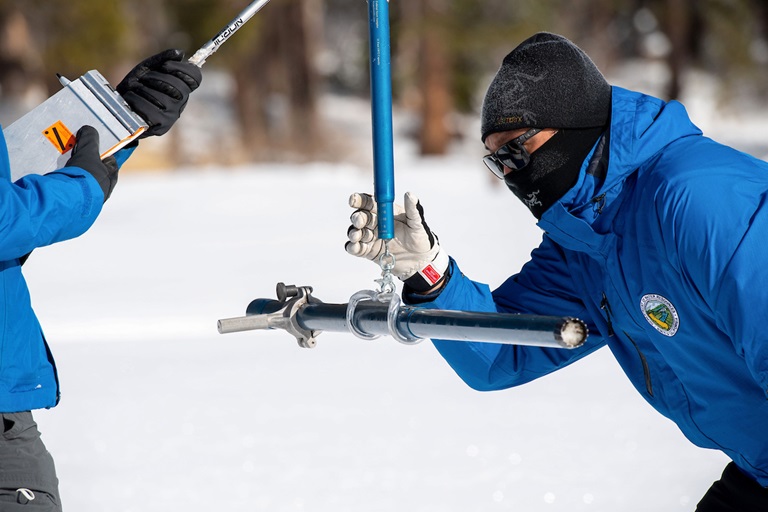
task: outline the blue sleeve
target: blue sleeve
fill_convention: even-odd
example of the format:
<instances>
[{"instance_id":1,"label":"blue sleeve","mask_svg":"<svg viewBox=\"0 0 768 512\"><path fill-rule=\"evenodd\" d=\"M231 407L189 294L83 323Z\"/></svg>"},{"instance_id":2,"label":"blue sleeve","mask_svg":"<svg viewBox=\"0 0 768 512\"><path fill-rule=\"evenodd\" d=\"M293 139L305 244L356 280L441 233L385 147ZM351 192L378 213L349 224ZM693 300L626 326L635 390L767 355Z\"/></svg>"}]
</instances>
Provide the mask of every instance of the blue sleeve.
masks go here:
<instances>
[{"instance_id":1,"label":"blue sleeve","mask_svg":"<svg viewBox=\"0 0 768 512\"><path fill-rule=\"evenodd\" d=\"M462 275L456 263L452 260L451 277L442 293L433 301L420 306L438 309L531 314L578 317L590 324L580 300L568 295L570 280L567 276L561 257L545 240L541 247L533 252L531 261L525 265L520 273L510 278L500 287L492 293L487 285L475 282ZM528 382L572 363L604 345L604 340L598 336L590 336L584 346L574 350L474 342L466 342L443 340L432 340L436 348L461 378L472 388L483 391L508 388ZM591 325L590 332L596 332Z\"/></svg>"},{"instance_id":2,"label":"blue sleeve","mask_svg":"<svg viewBox=\"0 0 768 512\"><path fill-rule=\"evenodd\" d=\"M94 178L82 169L74 167L66 167L43 176L33 174L25 176L13 183L0 179L0 260L8 260L18 258L37 248L79 236L91 226L101 210L103 202L103 192Z\"/></svg>"},{"instance_id":3,"label":"blue sleeve","mask_svg":"<svg viewBox=\"0 0 768 512\"><path fill-rule=\"evenodd\" d=\"M104 200L103 192L91 174L77 167L65 167L45 175L29 174L12 183L7 179L10 174L5 140L0 137L0 147L4 151L0 156L0 262L22 257L37 248L80 236L91 226L101 211ZM118 165L122 166L138 145L136 141L114 154Z\"/></svg>"}]
</instances>

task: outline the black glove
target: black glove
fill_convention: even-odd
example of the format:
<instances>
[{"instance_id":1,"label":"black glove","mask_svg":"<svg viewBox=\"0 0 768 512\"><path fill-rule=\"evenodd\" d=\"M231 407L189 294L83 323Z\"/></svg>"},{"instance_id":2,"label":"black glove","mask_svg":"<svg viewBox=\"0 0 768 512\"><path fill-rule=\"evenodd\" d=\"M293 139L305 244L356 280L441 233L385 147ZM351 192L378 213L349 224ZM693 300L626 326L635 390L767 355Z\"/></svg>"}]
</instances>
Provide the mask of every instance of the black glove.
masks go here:
<instances>
[{"instance_id":1,"label":"black glove","mask_svg":"<svg viewBox=\"0 0 768 512\"><path fill-rule=\"evenodd\" d=\"M72 150L72 154L65 166L75 166L83 169L89 173L96 179L103 191L105 203L110 196L117 182L118 176L118 166L114 156L110 156L101 161L99 147L99 134L97 130L90 126L86 125L79 129L76 135L76 141Z\"/></svg>"},{"instance_id":2,"label":"black glove","mask_svg":"<svg viewBox=\"0 0 768 512\"><path fill-rule=\"evenodd\" d=\"M117 92L124 98L131 108L147 122L149 127L139 138L165 134L178 119L185 107L191 92L198 88L202 80L202 73L199 67L184 60L184 53L177 49L170 49L146 59L137 65L116 87Z\"/></svg>"}]
</instances>

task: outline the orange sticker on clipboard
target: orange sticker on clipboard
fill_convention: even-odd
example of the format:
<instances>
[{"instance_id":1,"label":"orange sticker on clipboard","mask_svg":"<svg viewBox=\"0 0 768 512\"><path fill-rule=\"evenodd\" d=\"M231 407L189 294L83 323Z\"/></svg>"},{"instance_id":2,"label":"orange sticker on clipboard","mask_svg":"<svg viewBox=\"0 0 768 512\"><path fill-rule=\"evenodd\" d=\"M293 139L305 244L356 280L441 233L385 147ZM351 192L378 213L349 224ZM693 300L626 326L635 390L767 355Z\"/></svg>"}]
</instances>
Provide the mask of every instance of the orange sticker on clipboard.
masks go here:
<instances>
[{"instance_id":1,"label":"orange sticker on clipboard","mask_svg":"<svg viewBox=\"0 0 768 512\"><path fill-rule=\"evenodd\" d=\"M62 155L73 148L75 143L75 136L60 120L55 123L41 132Z\"/></svg>"}]
</instances>

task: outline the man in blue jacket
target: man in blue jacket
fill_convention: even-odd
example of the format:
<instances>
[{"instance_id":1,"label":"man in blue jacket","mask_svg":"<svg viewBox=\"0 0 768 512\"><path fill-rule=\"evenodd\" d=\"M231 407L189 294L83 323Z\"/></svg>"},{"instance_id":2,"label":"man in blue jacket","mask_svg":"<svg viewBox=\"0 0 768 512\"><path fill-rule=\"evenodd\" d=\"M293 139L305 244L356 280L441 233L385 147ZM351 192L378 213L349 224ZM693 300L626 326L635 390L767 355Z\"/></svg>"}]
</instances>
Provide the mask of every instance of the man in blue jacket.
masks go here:
<instances>
[{"instance_id":1,"label":"man in blue jacket","mask_svg":"<svg viewBox=\"0 0 768 512\"><path fill-rule=\"evenodd\" d=\"M699 503L697 512L755 512L768 510L768 333L766 329L768 296L768 164L707 138L693 125L682 105L610 85L583 51L561 36L541 32L524 41L505 58L485 97L481 121L482 139L489 151L483 162L532 211L545 235L526 265L494 291L464 276L455 261L449 258L425 222L419 199L408 192L396 219L395 236L389 247L397 262L393 273L404 281L404 299L427 308L507 312L578 317L587 322L591 336L583 347L571 350L433 340L437 349L465 382L477 390L497 390L522 384L561 368L607 345L639 393L659 412L674 421L689 440L698 446L721 450L733 460ZM384 244L377 238L375 204L367 194L353 194L349 204L355 209L348 232L347 253L377 261Z\"/></svg>"},{"instance_id":2,"label":"man in blue jacket","mask_svg":"<svg viewBox=\"0 0 768 512\"><path fill-rule=\"evenodd\" d=\"M60 511L61 507L53 459L43 444L31 410L54 407L59 402L59 387L54 361L31 306L29 293L22 274L22 265L33 249L80 236L91 226L115 187L120 166L135 149L136 143L101 161L98 147L99 135L93 127L85 126L77 131L75 145L65 167L44 175L31 174L11 183L8 154L4 139L0 136L0 306L0 411L2 431L0 438L0 510L21 510L21 505L29 505L31 510ZM176 122L191 93L203 79L199 68L183 60L183 53L178 50L168 50L140 62L116 88L136 113L142 116L149 126L141 137L162 135Z\"/></svg>"}]
</instances>

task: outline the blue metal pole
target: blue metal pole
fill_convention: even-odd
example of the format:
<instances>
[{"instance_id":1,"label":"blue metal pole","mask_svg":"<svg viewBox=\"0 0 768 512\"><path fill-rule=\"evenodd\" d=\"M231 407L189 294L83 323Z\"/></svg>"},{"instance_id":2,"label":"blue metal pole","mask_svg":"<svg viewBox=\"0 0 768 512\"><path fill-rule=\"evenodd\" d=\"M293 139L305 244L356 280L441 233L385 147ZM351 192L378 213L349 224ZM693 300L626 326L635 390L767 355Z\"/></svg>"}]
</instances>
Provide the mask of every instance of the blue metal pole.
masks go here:
<instances>
[{"instance_id":1,"label":"blue metal pole","mask_svg":"<svg viewBox=\"0 0 768 512\"><path fill-rule=\"evenodd\" d=\"M378 214L378 236L385 241L394 238L394 217L393 206L395 194L394 183L393 134L392 121L392 102L389 13L388 0L368 0L372 115L374 174L374 191Z\"/></svg>"}]
</instances>

